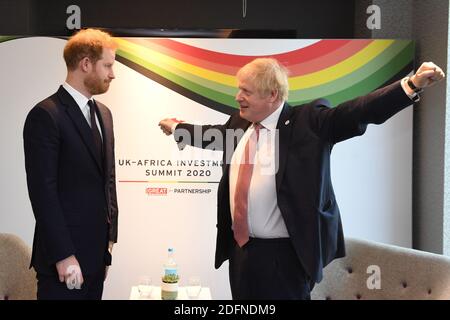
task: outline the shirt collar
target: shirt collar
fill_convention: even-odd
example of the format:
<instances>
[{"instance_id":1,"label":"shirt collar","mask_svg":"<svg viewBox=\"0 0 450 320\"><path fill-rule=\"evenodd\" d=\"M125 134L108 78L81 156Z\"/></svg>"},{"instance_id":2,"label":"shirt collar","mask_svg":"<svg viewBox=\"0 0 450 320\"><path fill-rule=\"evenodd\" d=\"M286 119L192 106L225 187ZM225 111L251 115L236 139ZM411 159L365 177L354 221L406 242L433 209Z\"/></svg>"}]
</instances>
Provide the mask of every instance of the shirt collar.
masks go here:
<instances>
[{"instance_id":1,"label":"shirt collar","mask_svg":"<svg viewBox=\"0 0 450 320\"><path fill-rule=\"evenodd\" d=\"M260 122L263 127L269 129L269 130L273 130L276 129L279 118L284 105L284 100L277 109L271 114L263 120Z\"/></svg>"},{"instance_id":2,"label":"shirt collar","mask_svg":"<svg viewBox=\"0 0 450 320\"><path fill-rule=\"evenodd\" d=\"M87 104L90 99L89 99L77 90L71 86L66 82L64 82L63 87L73 98L77 104L80 108L81 109L85 108Z\"/></svg>"}]
</instances>

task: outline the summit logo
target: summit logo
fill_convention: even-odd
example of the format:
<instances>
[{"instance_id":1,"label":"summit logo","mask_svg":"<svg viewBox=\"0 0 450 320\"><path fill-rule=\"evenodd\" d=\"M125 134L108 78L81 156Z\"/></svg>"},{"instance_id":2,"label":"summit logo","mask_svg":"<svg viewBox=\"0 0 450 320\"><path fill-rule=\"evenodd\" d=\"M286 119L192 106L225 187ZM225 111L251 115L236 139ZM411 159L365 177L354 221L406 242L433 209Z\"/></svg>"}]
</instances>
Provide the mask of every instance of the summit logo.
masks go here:
<instances>
[{"instance_id":1,"label":"summit logo","mask_svg":"<svg viewBox=\"0 0 450 320\"><path fill-rule=\"evenodd\" d=\"M168 192L168 190L167 188L153 187L147 187L145 191L148 196L167 196Z\"/></svg>"}]
</instances>

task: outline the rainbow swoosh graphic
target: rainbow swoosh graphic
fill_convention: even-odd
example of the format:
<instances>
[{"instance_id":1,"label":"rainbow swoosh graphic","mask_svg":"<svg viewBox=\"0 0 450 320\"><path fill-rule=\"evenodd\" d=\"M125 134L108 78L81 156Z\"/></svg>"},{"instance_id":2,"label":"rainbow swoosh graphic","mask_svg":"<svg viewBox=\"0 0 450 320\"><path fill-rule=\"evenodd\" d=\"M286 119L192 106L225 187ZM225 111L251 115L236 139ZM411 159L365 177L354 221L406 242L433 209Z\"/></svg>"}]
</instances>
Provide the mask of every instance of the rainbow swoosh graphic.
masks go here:
<instances>
[{"instance_id":1,"label":"rainbow swoosh graphic","mask_svg":"<svg viewBox=\"0 0 450 320\"><path fill-rule=\"evenodd\" d=\"M215 110L229 114L235 111L237 107L234 97L237 92L237 81L235 75L240 67L258 57L274 57L290 70L289 82L290 88L288 102L292 105L298 105L319 98L327 98L334 107L342 102L368 93L405 75L413 70L414 42L409 40L319 40L311 45L294 50L272 55L251 56L223 53L196 47L172 39L156 38L115 38L119 46L116 59L134 70L184 96Z\"/></svg>"}]
</instances>

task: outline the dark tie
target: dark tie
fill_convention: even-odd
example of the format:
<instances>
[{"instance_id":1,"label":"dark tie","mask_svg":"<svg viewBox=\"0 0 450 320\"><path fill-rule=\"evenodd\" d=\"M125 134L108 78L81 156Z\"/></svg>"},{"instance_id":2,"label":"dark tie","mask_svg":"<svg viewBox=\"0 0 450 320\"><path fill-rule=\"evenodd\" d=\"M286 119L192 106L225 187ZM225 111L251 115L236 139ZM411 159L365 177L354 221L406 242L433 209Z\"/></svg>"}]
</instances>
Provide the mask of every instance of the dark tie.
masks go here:
<instances>
[{"instance_id":1,"label":"dark tie","mask_svg":"<svg viewBox=\"0 0 450 320\"><path fill-rule=\"evenodd\" d=\"M241 247L248 242L249 238L248 215L248 199L249 189L253 171L255 154L256 154L256 148L259 137L259 131L263 126L257 122L254 126L255 131L250 136L246 144L242 158L240 162L234 197L234 206L233 227L234 237L239 246Z\"/></svg>"},{"instance_id":2,"label":"dark tie","mask_svg":"<svg viewBox=\"0 0 450 320\"><path fill-rule=\"evenodd\" d=\"M92 131L95 148L97 154L96 155L102 168L103 168L103 154L102 141L99 129L97 125L96 118L95 116L97 107L96 106L94 101L92 100L88 100L88 104L90 109L90 115L91 129ZM110 211L108 209L107 217L107 221L110 225L111 221Z\"/></svg>"},{"instance_id":3,"label":"dark tie","mask_svg":"<svg viewBox=\"0 0 450 320\"><path fill-rule=\"evenodd\" d=\"M100 163L101 164L102 164L103 154L102 141L99 129L97 125L95 114L96 114L95 108L96 110L95 102L94 104L93 100L88 100L88 104L90 109L90 116L91 128L93 136L93 139L95 147L96 155Z\"/></svg>"}]
</instances>

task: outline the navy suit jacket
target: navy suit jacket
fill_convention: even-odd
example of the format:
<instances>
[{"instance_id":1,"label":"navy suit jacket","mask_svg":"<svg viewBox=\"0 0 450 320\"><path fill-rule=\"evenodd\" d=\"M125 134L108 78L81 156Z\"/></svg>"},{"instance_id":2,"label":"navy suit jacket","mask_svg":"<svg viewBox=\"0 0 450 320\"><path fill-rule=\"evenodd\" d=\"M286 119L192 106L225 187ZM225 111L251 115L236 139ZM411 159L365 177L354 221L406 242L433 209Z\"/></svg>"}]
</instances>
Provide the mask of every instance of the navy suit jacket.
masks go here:
<instances>
[{"instance_id":1,"label":"navy suit jacket","mask_svg":"<svg viewBox=\"0 0 450 320\"><path fill-rule=\"evenodd\" d=\"M277 125L279 137L279 160L276 181L277 202L299 260L313 283L322 280L322 268L336 258L345 256L344 238L340 214L333 190L330 173L330 154L335 143L363 134L368 124L381 124L407 106L412 104L411 99L406 95L398 81L369 94L341 104L331 109L327 100L319 99L307 104L294 107L285 104ZM203 135L208 129L217 129L225 138L227 130L246 129L250 126L249 122L241 118L238 111L223 125L209 125L199 126L183 123L178 124L174 135L177 142L205 148L213 145L213 149L224 151L223 174L218 189L217 234L215 267L219 268L223 262L229 258L234 243L230 210L229 187L229 162L240 138L231 143L224 141L212 143L210 133L206 139ZM187 132L192 136L193 140L183 141ZM196 136L195 132L203 133ZM228 148L234 148L230 153Z\"/></svg>"},{"instance_id":2,"label":"navy suit jacket","mask_svg":"<svg viewBox=\"0 0 450 320\"><path fill-rule=\"evenodd\" d=\"M103 138L103 160L95 156L92 132L78 105L69 93L61 86L57 92L36 105L28 114L23 131L25 159L29 196L36 221L31 264L39 274L56 274L55 263L74 254L80 263L83 274L98 272L102 266L111 264L111 257L107 249L108 241L117 242L117 219L118 213L116 196L113 123L111 113L107 107L97 101L97 111ZM111 223L106 222L108 214L111 218Z\"/></svg>"}]
</instances>

